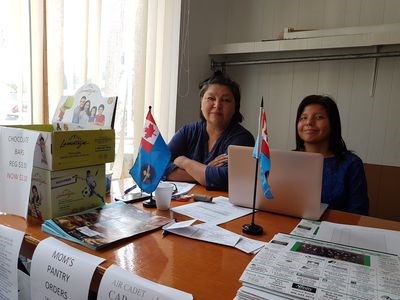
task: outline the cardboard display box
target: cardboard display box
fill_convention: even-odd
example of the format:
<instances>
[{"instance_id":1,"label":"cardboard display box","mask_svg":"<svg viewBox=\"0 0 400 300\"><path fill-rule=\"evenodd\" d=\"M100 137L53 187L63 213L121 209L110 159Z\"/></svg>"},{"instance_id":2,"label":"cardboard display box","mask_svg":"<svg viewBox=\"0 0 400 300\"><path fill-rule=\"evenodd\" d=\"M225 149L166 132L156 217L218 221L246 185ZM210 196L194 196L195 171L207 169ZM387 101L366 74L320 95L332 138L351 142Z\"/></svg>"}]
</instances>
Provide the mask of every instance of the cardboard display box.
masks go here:
<instances>
[{"instance_id":1,"label":"cardboard display box","mask_svg":"<svg viewBox=\"0 0 400 300\"><path fill-rule=\"evenodd\" d=\"M34 167L32 173L31 189L29 200L29 215L43 219L48 219L75 213L103 205L106 195L105 165L89 166L65 170L54 171L50 171Z\"/></svg>"},{"instance_id":2,"label":"cardboard display box","mask_svg":"<svg viewBox=\"0 0 400 300\"><path fill-rule=\"evenodd\" d=\"M40 133L35 149L34 161L33 166L51 171L62 170L86 166L101 164L114 161L115 151L115 133L113 129L95 130L61 131L54 131L52 125L20 125L15 127L39 131Z\"/></svg>"}]
</instances>

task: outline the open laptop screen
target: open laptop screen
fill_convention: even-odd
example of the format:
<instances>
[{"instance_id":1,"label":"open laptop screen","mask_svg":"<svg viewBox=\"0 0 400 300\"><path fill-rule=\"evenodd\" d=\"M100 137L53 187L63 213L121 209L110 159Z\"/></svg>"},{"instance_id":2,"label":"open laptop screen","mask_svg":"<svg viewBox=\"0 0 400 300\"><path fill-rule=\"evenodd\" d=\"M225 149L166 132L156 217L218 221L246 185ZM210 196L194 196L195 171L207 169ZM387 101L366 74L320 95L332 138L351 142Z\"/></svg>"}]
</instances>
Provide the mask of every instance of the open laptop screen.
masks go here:
<instances>
[{"instance_id":1,"label":"open laptop screen","mask_svg":"<svg viewBox=\"0 0 400 300\"><path fill-rule=\"evenodd\" d=\"M319 219L326 207L320 203L322 186L323 157L321 154L282 150L270 149L271 168L268 180L273 197L272 201L264 197L260 181L260 174L257 174L256 209L297 217L315 220ZM230 202L236 205L247 207L252 207L253 199L256 161L252 156L253 147L235 146L233 145L228 148L228 158L229 198Z\"/></svg>"}]
</instances>

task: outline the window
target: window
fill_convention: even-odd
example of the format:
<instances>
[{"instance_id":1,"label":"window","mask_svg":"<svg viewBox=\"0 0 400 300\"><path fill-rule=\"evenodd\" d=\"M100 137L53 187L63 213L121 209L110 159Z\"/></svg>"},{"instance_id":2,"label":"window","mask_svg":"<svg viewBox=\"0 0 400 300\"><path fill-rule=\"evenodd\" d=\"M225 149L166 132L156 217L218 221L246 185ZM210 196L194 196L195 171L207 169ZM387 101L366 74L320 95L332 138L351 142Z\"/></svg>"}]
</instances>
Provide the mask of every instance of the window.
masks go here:
<instances>
[{"instance_id":1,"label":"window","mask_svg":"<svg viewBox=\"0 0 400 300\"><path fill-rule=\"evenodd\" d=\"M53 0L49 1L3 0L0 4L0 66L0 95L3 107L0 114L0 124L50 123L60 96L74 94L79 87L88 82L98 84L104 96L118 96L118 105L115 125L116 139L116 162L117 170L113 170L115 177L120 177L132 161L140 142L144 121L149 105L153 106L153 115L166 141L174 133L179 43L181 0ZM131 159L126 160L127 155L131 155ZM124 166L123 161L127 161L128 166Z\"/></svg>"},{"instance_id":2,"label":"window","mask_svg":"<svg viewBox=\"0 0 400 300\"><path fill-rule=\"evenodd\" d=\"M57 0L48 1L47 12L47 21L48 33L47 40L49 71L49 96L49 122L51 119L59 98L63 95L73 95L78 88L89 82L97 84L100 88L104 96L118 96L118 111L116 115L115 129L117 138L117 146L121 134L124 134L124 151L133 153L133 128L131 115L126 112L131 110L134 100L132 96L132 83L136 80L135 75L136 68L134 64L137 54L135 38L139 31L142 19L140 15L143 11L144 1L117 0L104 0L100 2L76 0L63 1Z\"/></svg>"},{"instance_id":3,"label":"window","mask_svg":"<svg viewBox=\"0 0 400 300\"><path fill-rule=\"evenodd\" d=\"M0 101L1 105L0 116L0 124L29 124L31 121L31 91L30 54L30 33L29 12L29 2L25 0L15 1L11 0L1 1L0 18L0 64L1 68L0 75Z\"/></svg>"}]
</instances>

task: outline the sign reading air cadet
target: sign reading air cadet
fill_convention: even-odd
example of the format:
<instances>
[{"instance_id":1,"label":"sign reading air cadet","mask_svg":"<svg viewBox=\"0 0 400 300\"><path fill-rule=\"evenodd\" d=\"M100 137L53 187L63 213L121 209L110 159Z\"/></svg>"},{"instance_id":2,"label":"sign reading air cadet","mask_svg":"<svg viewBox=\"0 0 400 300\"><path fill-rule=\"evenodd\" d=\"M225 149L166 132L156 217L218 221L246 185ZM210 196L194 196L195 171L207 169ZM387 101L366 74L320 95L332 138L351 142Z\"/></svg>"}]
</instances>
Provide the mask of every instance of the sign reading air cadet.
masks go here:
<instances>
[{"instance_id":1,"label":"sign reading air cadet","mask_svg":"<svg viewBox=\"0 0 400 300\"><path fill-rule=\"evenodd\" d=\"M101 281L97 297L98 300L134 300L138 299L143 300L192 300L193 296L185 292L156 283L136 275L115 265L111 265L106 271Z\"/></svg>"}]
</instances>

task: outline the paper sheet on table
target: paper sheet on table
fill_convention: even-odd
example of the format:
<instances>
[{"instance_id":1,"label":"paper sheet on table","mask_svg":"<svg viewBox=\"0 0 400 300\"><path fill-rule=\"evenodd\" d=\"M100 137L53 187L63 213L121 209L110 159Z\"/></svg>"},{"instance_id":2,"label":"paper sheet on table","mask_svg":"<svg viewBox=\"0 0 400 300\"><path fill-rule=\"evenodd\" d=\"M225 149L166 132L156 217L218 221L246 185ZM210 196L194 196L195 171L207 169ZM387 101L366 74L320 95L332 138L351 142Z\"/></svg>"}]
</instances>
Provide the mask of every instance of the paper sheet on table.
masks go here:
<instances>
[{"instance_id":1,"label":"paper sheet on table","mask_svg":"<svg viewBox=\"0 0 400 300\"><path fill-rule=\"evenodd\" d=\"M167 181L174 184L177 188L177 192L173 195L174 197L177 196L186 194L197 184L184 182L171 181Z\"/></svg>"},{"instance_id":2,"label":"paper sheet on table","mask_svg":"<svg viewBox=\"0 0 400 300\"><path fill-rule=\"evenodd\" d=\"M304 219L302 219L299 223L292 231L290 234L299 236L311 238L315 238L315 236L318 232L321 222L319 221L315 221Z\"/></svg>"},{"instance_id":3,"label":"paper sheet on table","mask_svg":"<svg viewBox=\"0 0 400 300\"><path fill-rule=\"evenodd\" d=\"M252 253L254 254L258 252L266 243L266 242L256 240L241 236L241 238L237 244L236 243L235 248L247 253Z\"/></svg>"},{"instance_id":4,"label":"paper sheet on table","mask_svg":"<svg viewBox=\"0 0 400 300\"><path fill-rule=\"evenodd\" d=\"M162 228L169 232L182 236L208 242L234 247L244 252L249 253L254 253L260 249L265 245L265 242L260 241L247 238L238 234L231 232L216 225L207 223L203 223L192 226L191 225L195 220L190 220L167 225Z\"/></svg>"},{"instance_id":5,"label":"paper sheet on table","mask_svg":"<svg viewBox=\"0 0 400 300\"><path fill-rule=\"evenodd\" d=\"M228 198L220 196L214 198L212 203L196 202L172 208L173 211L207 223L215 224L216 225L224 223L243 216L251 213L252 209L240 207L234 205L229 202Z\"/></svg>"},{"instance_id":6,"label":"paper sheet on table","mask_svg":"<svg viewBox=\"0 0 400 300\"><path fill-rule=\"evenodd\" d=\"M347 225L334 223L323 221L320 225L318 232L315 237L317 239L341 244L356 247L378 251L400 255L400 231L389 230L367 227L352 225Z\"/></svg>"}]
</instances>

